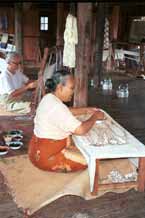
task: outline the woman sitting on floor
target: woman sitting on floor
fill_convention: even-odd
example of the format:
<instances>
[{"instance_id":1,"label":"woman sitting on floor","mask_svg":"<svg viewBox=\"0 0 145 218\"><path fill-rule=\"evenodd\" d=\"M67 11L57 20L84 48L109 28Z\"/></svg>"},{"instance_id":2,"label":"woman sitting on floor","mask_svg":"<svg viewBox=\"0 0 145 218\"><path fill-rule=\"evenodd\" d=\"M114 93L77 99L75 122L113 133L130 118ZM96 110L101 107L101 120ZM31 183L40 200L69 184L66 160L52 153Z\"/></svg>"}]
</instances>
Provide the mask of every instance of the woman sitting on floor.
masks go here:
<instances>
[{"instance_id":1,"label":"woman sitting on floor","mask_svg":"<svg viewBox=\"0 0 145 218\"><path fill-rule=\"evenodd\" d=\"M31 161L35 166L43 170L49 171L62 172L68 172L80 170L87 168L86 162L82 161L76 161L72 160L70 154L68 158L66 146L67 144L67 137L73 134L78 135L83 135L87 133L93 126L97 119L104 119L104 113L100 111L95 108L69 108L62 102L69 102L73 96L74 88L75 81L73 75L68 72L64 70L54 72L52 79L47 79L46 84L49 93L44 96L41 101L36 111L36 115L34 119L34 133L30 141L28 154ZM75 116L76 115L87 114L85 113L90 113L90 118L83 122L79 121Z\"/></svg>"}]
</instances>

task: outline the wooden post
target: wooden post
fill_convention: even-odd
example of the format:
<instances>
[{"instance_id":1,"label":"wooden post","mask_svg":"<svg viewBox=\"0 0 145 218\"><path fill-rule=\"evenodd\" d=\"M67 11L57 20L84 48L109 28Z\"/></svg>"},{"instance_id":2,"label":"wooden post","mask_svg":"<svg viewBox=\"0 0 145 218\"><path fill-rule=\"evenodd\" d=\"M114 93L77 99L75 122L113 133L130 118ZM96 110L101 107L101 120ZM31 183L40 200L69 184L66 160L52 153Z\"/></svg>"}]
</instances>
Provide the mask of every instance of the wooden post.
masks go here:
<instances>
[{"instance_id":1,"label":"wooden post","mask_svg":"<svg viewBox=\"0 0 145 218\"><path fill-rule=\"evenodd\" d=\"M140 159L139 157L139 165L138 180L138 189L140 192L144 192L145 188L145 158L141 157Z\"/></svg>"},{"instance_id":2,"label":"wooden post","mask_svg":"<svg viewBox=\"0 0 145 218\"><path fill-rule=\"evenodd\" d=\"M91 76L94 76L94 74L96 70L96 11L94 11L92 17L92 32L91 47Z\"/></svg>"},{"instance_id":3,"label":"wooden post","mask_svg":"<svg viewBox=\"0 0 145 218\"><path fill-rule=\"evenodd\" d=\"M57 26L56 41L56 45L58 46L62 46L63 44L63 38L64 22L64 4L61 2L62 3L58 2L57 5Z\"/></svg>"},{"instance_id":4,"label":"wooden post","mask_svg":"<svg viewBox=\"0 0 145 218\"><path fill-rule=\"evenodd\" d=\"M15 3L14 7L15 11L14 9L15 13L15 40L16 50L19 54L23 55L23 34L22 15L23 17L22 12L23 12L22 7L22 3Z\"/></svg>"},{"instance_id":5,"label":"wooden post","mask_svg":"<svg viewBox=\"0 0 145 218\"><path fill-rule=\"evenodd\" d=\"M114 6L112 13L112 17L111 21L112 19L111 24L112 24L111 27L112 25L111 30L112 28L111 33L111 40L116 41L118 39L118 35L119 23L120 7L118 6Z\"/></svg>"},{"instance_id":6,"label":"wooden post","mask_svg":"<svg viewBox=\"0 0 145 218\"><path fill-rule=\"evenodd\" d=\"M144 55L144 51L145 43L142 43L141 41L140 46L140 71L141 71L145 72L145 64Z\"/></svg>"},{"instance_id":7,"label":"wooden post","mask_svg":"<svg viewBox=\"0 0 145 218\"><path fill-rule=\"evenodd\" d=\"M92 12L92 3L78 3L77 13L78 29L78 37L77 56L77 64L76 62L77 68L75 74L76 83L74 97L74 106L76 107L87 106L88 100L88 75L90 72L91 60L90 55L91 57L91 32ZM84 15L85 12L85 17Z\"/></svg>"},{"instance_id":8,"label":"wooden post","mask_svg":"<svg viewBox=\"0 0 145 218\"><path fill-rule=\"evenodd\" d=\"M102 60L103 50L104 38L104 34L105 18L105 4L103 3L98 3L97 10L97 14L96 29L97 33L96 31L96 78L98 75L98 86L100 86L100 83L102 79Z\"/></svg>"}]
</instances>

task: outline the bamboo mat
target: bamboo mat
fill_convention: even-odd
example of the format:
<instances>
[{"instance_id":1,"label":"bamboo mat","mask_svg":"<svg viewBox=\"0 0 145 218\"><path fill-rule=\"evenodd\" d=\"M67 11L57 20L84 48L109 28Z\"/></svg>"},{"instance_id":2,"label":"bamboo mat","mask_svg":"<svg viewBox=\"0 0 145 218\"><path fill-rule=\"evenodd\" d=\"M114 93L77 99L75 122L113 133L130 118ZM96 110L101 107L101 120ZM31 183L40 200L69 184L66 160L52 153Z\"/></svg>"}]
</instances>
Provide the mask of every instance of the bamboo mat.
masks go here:
<instances>
[{"instance_id":1,"label":"bamboo mat","mask_svg":"<svg viewBox=\"0 0 145 218\"><path fill-rule=\"evenodd\" d=\"M122 192L126 191L130 188L124 188L116 190L110 189L104 190L100 190L96 196L91 195L89 187L89 181L88 170L81 171L72 173L61 173L47 172L40 170L33 166L29 160L27 155L21 155L12 157L4 158L0 158L0 172L4 175L5 181L12 195L18 206L24 209L24 210L28 209L29 214L32 214L39 209L64 195L73 195L80 196L87 200L98 197L103 194L109 191ZM119 160L110 160L109 163L104 161L102 163L99 170L100 172L100 176L99 180L104 184L109 182L111 180L108 176L109 172L113 169L117 170L122 174L130 174L136 170L130 162L129 160L122 160L122 162Z\"/></svg>"}]
</instances>

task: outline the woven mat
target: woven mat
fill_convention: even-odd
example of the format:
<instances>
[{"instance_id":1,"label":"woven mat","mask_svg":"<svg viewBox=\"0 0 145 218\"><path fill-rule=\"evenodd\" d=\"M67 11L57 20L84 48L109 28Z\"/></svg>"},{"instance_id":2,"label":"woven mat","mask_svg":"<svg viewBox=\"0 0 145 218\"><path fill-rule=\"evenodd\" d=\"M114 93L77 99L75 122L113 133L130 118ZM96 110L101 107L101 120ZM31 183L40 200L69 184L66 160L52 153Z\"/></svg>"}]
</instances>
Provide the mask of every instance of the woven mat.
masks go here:
<instances>
[{"instance_id":1,"label":"woven mat","mask_svg":"<svg viewBox=\"0 0 145 218\"><path fill-rule=\"evenodd\" d=\"M18 206L24 209L28 209L28 213L31 214L33 213L42 207L46 205L60 197L66 195L74 195L81 196L87 200L97 197L90 194L89 185L89 178L87 169L83 171L72 173L59 173L47 172L40 170L33 166L29 160L27 155L22 155L18 156L5 158L0 158L0 172L4 175L5 181L12 195ZM100 167L100 179L104 184L110 170L116 166L118 166L120 171L124 172L126 174L134 171L135 169L129 162L129 160L123 160L121 165L120 160L112 160L108 165L104 161ZM98 197L108 191L114 191L112 190L105 190L105 191L98 192L97 198ZM117 192L123 192L128 189L123 189L121 190L117 190Z\"/></svg>"}]
</instances>

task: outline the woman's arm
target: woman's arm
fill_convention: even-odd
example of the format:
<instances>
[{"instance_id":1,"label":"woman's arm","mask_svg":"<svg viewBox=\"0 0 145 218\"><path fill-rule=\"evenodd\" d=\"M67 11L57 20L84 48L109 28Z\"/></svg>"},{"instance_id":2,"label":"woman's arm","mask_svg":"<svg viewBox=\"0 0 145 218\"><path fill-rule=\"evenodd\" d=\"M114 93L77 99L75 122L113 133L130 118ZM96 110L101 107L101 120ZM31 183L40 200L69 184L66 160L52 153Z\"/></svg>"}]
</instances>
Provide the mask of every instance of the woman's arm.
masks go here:
<instances>
[{"instance_id":1,"label":"woman's arm","mask_svg":"<svg viewBox=\"0 0 145 218\"><path fill-rule=\"evenodd\" d=\"M101 120L105 119L105 116L103 112L98 110L99 111L94 112L88 120L82 122L82 123L78 128L74 129L76 130L72 133L78 135L83 135L87 133L92 127L94 125L96 121L96 120L100 119L98 120L103 119Z\"/></svg>"},{"instance_id":2,"label":"woman's arm","mask_svg":"<svg viewBox=\"0 0 145 218\"><path fill-rule=\"evenodd\" d=\"M95 113L93 112L100 110L94 107L79 107L81 108L77 107L79 108L75 107L77 108L71 107L69 108L73 115L75 116L84 114L88 114Z\"/></svg>"}]
</instances>

